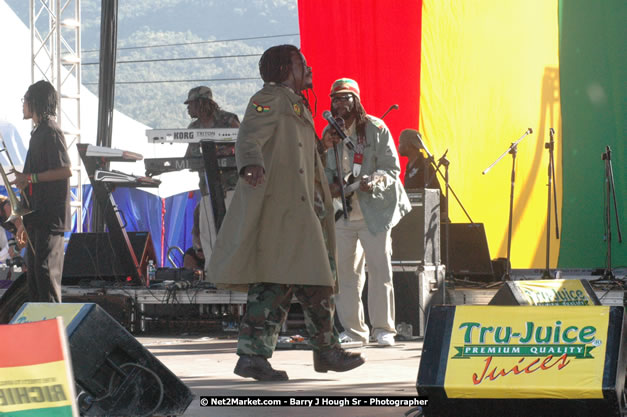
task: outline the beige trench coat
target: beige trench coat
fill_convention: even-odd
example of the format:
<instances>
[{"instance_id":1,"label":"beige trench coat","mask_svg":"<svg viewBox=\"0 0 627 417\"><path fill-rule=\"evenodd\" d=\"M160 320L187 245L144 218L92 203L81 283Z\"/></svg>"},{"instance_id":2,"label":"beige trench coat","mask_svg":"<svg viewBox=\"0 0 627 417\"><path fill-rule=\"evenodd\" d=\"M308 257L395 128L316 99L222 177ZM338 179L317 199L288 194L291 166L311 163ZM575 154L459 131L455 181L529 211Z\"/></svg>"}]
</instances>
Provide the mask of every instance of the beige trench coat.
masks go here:
<instances>
[{"instance_id":1,"label":"beige trench coat","mask_svg":"<svg viewBox=\"0 0 627 417\"><path fill-rule=\"evenodd\" d=\"M335 286L335 279L332 273L328 253L335 255L335 237L332 202L322 164L316 148L316 137L312 116L300 97L289 88L271 83L265 86L251 98L239 131L235 149L238 171L249 165L259 165L265 168L265 183L254 188L241 178L238 182L232 201L222 224L206 271L208 280L223 288L246 290L248 284L259 282ZM314 210L316 182L323 197L326 216L322 223ZM328 252L323 233L323 227L329 247Z\"/></svg>"}]
</instances>

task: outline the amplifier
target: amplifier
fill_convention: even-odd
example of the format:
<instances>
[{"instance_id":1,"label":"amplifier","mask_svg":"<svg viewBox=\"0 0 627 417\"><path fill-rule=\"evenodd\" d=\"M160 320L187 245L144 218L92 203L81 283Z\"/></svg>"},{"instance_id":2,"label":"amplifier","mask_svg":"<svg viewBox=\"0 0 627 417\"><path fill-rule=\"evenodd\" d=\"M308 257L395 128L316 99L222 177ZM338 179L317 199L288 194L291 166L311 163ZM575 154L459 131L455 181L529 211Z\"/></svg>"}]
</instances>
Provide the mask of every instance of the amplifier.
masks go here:
<instances>
[{"instance_id":1,"label":"amplifier","mask_svg":"<svg viewBox=\"0 0 627 417\"><path fill-rule=\"evenodd\" d=\"M452 275L461 278L470 278L474 280L485 281L491 282L495 280L493 272L487 239L483 223L452 223L448 225L449 229L449 240L448 253L451 260L446 260L446 225L442 225L441 235L443 264L446 263L447 271Z\"/></svg>"},{"instance_id":2,"label":"amplifier","mask_svg":"<svg viewBox=\"0 0 627 417\"><path fill-rule=\"evenodd\" d=\"M194 270L185 268L158 268L156 272L156 282L169 281L190 281L197 280L196 274Z\"/></svg>"},{"instance_id":3,"label":"amplifier","mask_svg":"<svg viewBox=\"0 0 627 417\"><path fill-rule=\"evenodd\" d=\"M392 246L392 263L416 262L426 265L440 265L440 191L436 189L408 189L407 193L412 205L412 210L402 218L398 224L391 230Z\"/></svg>"},{"instance_id":4,"label":"amplifier","mask_svg":"<svg viewBox=\"0 0 627 417\"><path fill-rule=\"evenodd\" d=\"M62 278L62 285L76 285L82 280L87 279L91 280L96 279L107 281L123 281L132 275L132 271L124 267L120 262L113 249L114 244L109 233L103 232L93 232L91 233L75 233L71 235L66 250ZM127 232L130 242L142 271L145 271L149 260L156 260L153 243L149 232Z\"/></svg>"}]
</instances>

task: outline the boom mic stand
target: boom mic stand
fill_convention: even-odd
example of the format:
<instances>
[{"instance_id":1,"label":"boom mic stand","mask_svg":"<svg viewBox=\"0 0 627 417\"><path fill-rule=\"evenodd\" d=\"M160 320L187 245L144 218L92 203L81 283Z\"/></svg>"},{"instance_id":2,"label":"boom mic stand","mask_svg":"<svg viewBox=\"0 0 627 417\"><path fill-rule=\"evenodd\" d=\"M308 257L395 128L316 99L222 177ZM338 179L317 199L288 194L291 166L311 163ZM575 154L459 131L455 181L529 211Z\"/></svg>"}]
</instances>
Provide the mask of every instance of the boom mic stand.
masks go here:
<instances>
[{"instance_id":1,"label":"boom mic stand","mask_svg":"<svg viewBox=\"0 0 627 417\"><path fill-rule=\"evenodd\" d=\"M549 132L550 136L550 142L545 143L545 147L549 152L548 179L547 219L546 254L546 267L541 279L552 279L553 277L550 272L550 235L551 213L551 190L553 192L555 215L556 239L559 239L559 230L557 208L556 187L555 182L554 159L554 129L550 128Z\"/></svg>"},{"instance_id":2,"label":"boom mic stand","mask_svg":"<svg viewBox=\"0 0 627 417\"><path fill-rule=\"evenodd\" d=\"M419 132L413 129L406 129L401 133L401 137L406 131L409 134L415 135L420 143L420 145L427 155L427 159L434 169L436 173L436 175L440 173L440 177L445 180L446 184L447 208L447 217L448 215L448 209L449 205L448 196L449 189L451 193L468 219L470 223L474 223L469 214L457 196L453 189L448 182L447 178L445 176L440 170L438 165L436 165L433 155L429 151L422 140L421 136Z\"/></svg>"},{"instance_id":3,"label":"boom mic stand","mask_svg":"<svg viewBox=\"0 0 627 417\"><path fill-rule=\"evenodd\" d=\"M390 111L399 109L399 105L397 104L392 104L387 110L381 117L381 119L384 119L385 117Z\"/></svg>"},{"instance_id":4,"label":"boom mic stand","mask_svg":"<svg viewBox=\"0 0 627 417\"><path fill-rule=\"evenodd\" d=\"M612 232L611 229L611 204L612 198L614 208L618 239L619 243L622 243L622 236L618 214L616 197L612 164L611 159L611 150L608 144L606 150L602 155L602 159L605 163L605 182L606 186L605 195L605 237L607 245L606 266L603 276L595 281L605 280L616 283L616 278L612 270L611 251Z\"/></svg>"},{"instance_id":5,"label":"boom mic stand","mask_svg":"<svg viewBox=\"0 0 627 417\"><path fill-rule=\"evenodd\" d=\"M448 213L449 193L449 166L450 162L446 159L446 155L448 152L448 148L439 160L438 159L438 164L435 169L439 170L440 165L444 166L445 172L444 178L446 187L445 196L446 208L445 213L446 217L445 222L445 227L446 245L445 249L447 270L445 276L451 274L449 266L450 266L449 259L449 246L450 236L449 232L450 226L450 221ZM446 302L446 280L444 278L442 288L442 303L445 304Z\"/></svg>"},{"instance_id":6,"label":"boom mic stand","mask_svg":"<svg viewBox=\"0 0 627 417\"><path fill-rule=\"evenodd\" d=\"M516 142L512 143L506 151L495 161L481 173L484 175L495 165L508 154L512 154L511 188L510 193L509 216L508 239L507 249L506 270L502 278L503 281L511 279L511 266L510 262L511 256L511 245L512 233L513 211L514 191L515 181L515 163L517 152L517 144L528 135L532 133L532 129L528 128L525 132Z\"/></svg>"},{"instance_id":7,"label":"boom mic stand","mask_svg":"<svg viewBox=\"0 0 627 417\"><path fill-rule=\"evenodd\" d=\"M449 162L446 158L446 154L448 153L448 149L438 161L438 164L436 165L434 158L422 140L420 133L407 128L404 132L408 131L415 135L420 143L420 145L427 155L427 159L436 172L445 180L445 191L446 213L445 229L446 243L445 247L446 261L447 264L449 263L449 226L450 222L448 214L449 202L449 190L453 195L471 223L474 223L463 205L449 184ZM446 304L446 278L450 276L450 265L447 266L447 270L445 274L445 278L442 283L442 303ZM426 174L425 176L425 187L430 181ZM445 175L440 170L440 166L445 166Z\"/></svg>"}]
</instances>

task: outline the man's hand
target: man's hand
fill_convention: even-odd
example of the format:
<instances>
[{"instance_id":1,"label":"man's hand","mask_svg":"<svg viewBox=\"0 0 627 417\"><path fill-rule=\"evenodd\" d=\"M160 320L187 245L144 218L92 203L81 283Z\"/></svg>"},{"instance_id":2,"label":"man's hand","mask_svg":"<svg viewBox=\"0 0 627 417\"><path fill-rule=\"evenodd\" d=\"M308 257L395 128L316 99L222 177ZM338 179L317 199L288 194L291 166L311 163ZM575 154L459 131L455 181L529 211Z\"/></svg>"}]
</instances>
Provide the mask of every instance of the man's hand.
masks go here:
<instances>
[{"instance_id":1,"label":"man's hand","mask_svg":"<svg viewBox=\"0 0 627 417\"><path fill-rule=\"evenodd\" d=\"M15 184L19 189L25 189L28 184L28 174L24 174L16 171L13 173L15 174L15 178L11 183L11 184Z\"/></svg>"},{"instance_id":2,"label":"man's hand","mask_svg":"<svg viewBox=\"0 0 627 417\"><path fill-rule=\"evenodd\" d=\"M325 149L326 150L341 142L341 138L335 129L327 129L324 133L323 137L322 138L322 143Z\"/></svg>"},{"instance_id":3,"label":"man's hand","mask_svg":"<svg viewBox=\"0 0 627 417\"><path fill-rule=\"evenodd\" d=\"M365 175L361 177L359 189L363 192L372 192L373 190L373 185L372 180L369 176Z\"/></svg>"},{"instance_id":4,"label":"man's hand","mask_svg":"<svg viewBox=\"0 0 627 417\"><path fill-rule=\"evenodd\" d=\"M23 249L26 245L28 240L28 236L26 231L23 226L24 225L20 225L17 230L16 233L16 241L18 249Z\"/></svg>"},{"instance_id":5,"label":"man's hand","mask_svg":"<svg viewBox=\"0 0 627 417\"><path fill-rule=\"evenodd\" d=\"M339 197L341 196L340 187L337 183L330 183L329 186L330 192L332 197L334 198Z\"/></svg>"},{"instance_id":6,"label":"man's hand","mask_svg":"<svg viewBox=\"0 0 627 417\"><path fill-rule=\"evenodd\" d=\"M261 184L265 181L265 172L263 167L256 165L249 165L244 168L242 176L247 183L254 187Z\"/></svg>"}]
</instances>

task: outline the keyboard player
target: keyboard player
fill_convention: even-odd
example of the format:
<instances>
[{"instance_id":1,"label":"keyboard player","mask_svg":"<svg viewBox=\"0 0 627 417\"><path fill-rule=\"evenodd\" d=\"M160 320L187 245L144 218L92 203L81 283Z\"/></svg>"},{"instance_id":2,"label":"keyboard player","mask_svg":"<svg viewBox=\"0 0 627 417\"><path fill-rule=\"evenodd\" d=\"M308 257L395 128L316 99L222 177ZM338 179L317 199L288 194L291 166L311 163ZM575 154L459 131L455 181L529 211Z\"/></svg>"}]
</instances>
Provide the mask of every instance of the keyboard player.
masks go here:
<instances>
[{"instance_id":1,"label":"keyboard player","mask_svg":"<svg viewBox=\"0 0 627 417\"><path fill-rule=\"evenodd\" d=\"M188 125L188 129L217 128L239 128L240 124L238 116L232 113L222 110L219 106L213 99L212 90L206 86L198 86L189 91L187 100L183 103L187 105L188 114L194 120ZM199 203L199 217L201 246L206 257L208 258L212 252L213 244L216 234L215 225L209 192L204 169L199 170L199 188L201 195L201 200ZM190 143L185 155L186 158L201 156L200 147L200 143ZM227 194L227 208L230 199Z\"/></svg>"}]
</instances>

